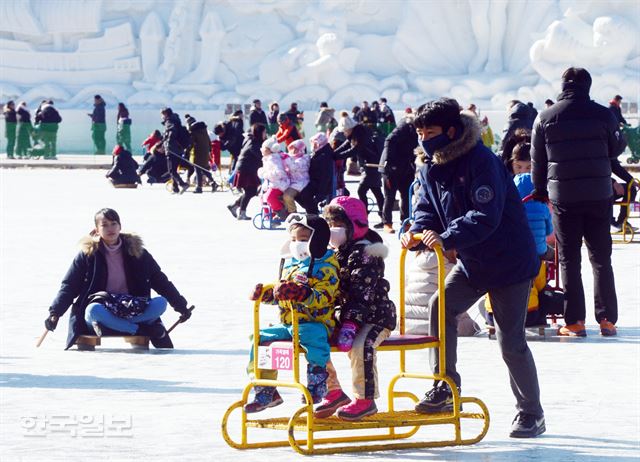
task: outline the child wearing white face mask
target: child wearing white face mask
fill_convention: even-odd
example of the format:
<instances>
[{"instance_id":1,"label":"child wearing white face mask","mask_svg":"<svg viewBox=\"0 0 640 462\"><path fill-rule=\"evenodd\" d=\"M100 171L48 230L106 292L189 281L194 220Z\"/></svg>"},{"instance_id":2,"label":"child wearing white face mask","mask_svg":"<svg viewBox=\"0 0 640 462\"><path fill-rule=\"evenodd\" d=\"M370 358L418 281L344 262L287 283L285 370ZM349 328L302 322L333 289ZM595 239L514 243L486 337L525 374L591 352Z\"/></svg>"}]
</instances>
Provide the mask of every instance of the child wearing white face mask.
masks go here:
<instances>
[{"instance_id":1,"label":"child wearing white face mask","mask_svg":"<svg viewBox=\"0 0 640 462\"><path fill-rule=\"evenodd\" d=\"M388 297L389 283L384 277L384 258L388 255L388 250L377 233L368 228L367 211L363 202L357 198L342 196L334 199L324 210L324 215L331 228L330 244L335 250L340 269L340 294L336 304L336 311L340 311L341 328L337 340L339 350L347 351L351 360L353 391L356 400L349 405L350 400L342 390L331 362L327 366L328 376L328 394L314 412L315 416L321 418L331 416L335 411L340 419L355 421L378 411L374 400L379 396L376 363L376 347L382 343L396 326L396 307Z\"/></svg>"},{"instance_id":2,"label":"child wearing white face mask","mask_svg":"<svg viewBox=\"0 0 640 462\"><path fill-rule=\"evenodd\" d=\"M289 238L284 251L291 256L283 262L280 278L273 288L263 295L262 302L280 305L280 323L260 330L260 343L292 339L292 313L288 306L292 302L299 324L299 337L301 346L305 351L308 364L307 373L307 386L314 403L319 403L327 392L327 372L326 367L330 352L329 339L335 324L333 315L335 298L338 290L338 265L333 251L328 249L330 231L325 219L316 215L305 215L293 213L287 218L286 222ZM284 402L275 387L255 386L255 400L245 405L245 412L250 413L258 412L270 407L276 406ZM277 379L277 370L261 370L260 376L264 379ZM262 284L257 284L251 299L256 301L262 291ZM253 358L251 357L248 369L249 373L253 373Z\"/></svg>"}]
</instances>

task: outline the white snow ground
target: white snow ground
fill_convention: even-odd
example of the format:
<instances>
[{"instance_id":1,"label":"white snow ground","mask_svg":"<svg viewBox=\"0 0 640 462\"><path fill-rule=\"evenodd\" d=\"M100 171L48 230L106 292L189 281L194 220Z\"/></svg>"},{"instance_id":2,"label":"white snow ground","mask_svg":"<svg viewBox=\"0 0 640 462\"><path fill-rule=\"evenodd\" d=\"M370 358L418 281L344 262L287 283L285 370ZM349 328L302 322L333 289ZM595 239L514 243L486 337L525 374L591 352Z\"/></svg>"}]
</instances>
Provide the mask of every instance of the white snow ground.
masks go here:
<instances>
[{"instance_id":1,"label":"white snow ground","mask_svg":"<svg viewBox=\"0 0 640 462\"><path fill-rule=\"evenodd\" d=\"M277 273L277 252L284 235L282 231L257 231L249 223L233 221L224 206L230 201L230 193L171 196L160 186L118 191L109 186L99 170L0 170L1 195L0 338L0 457L1 461L247 461L267 458L281 461L300 460L290 448L243 452L228 447L221 437L220 424L224 410L239 398L244 384L252 312L247 296L256 281L271 281ZM613 257L620 308L619 337L600 338L592 315L592 276L586 264L584 275L588 304L588 338L530 342L538 367L548 432L535 440L513 440L506 435L515 412L506 372L495 342L484 338L462 338L459 345L459 367L463 377L463 394L483 398L491 412L491 427L485 439L475 446L326 456L320 460L405 460L522 461L526 460L605 461L637 460L640 453L640 272L638 244L614 246ZM95 352L63 351L67 328L67 315L39 349L34 348L49 306L76 251L77 240L91 229L93 213L103 206L114 207L121 215L124 230L140 232L151 252L182 293L197 307L192 319L174 332L175 351L129 352L119 340L104 341L106 347ZM379 364L382 391L398 366L395 353L380 353ZM395 237L384 236L391 249L387 275L397 289L398 246ZM335 358L345 389L349 391L350 374L344 355ZM427 352L415 352L410 362L427 369ZM286 391L284 409L299 405L299 394ZM408 388L422 395L427 386L415 383ZM178 317L171 310L163 317L168 325ZM112 418L131 422L130 429L111 422ZM88 423L102 419L108 424L103 430Z\"/></svg>"}]
</instances>

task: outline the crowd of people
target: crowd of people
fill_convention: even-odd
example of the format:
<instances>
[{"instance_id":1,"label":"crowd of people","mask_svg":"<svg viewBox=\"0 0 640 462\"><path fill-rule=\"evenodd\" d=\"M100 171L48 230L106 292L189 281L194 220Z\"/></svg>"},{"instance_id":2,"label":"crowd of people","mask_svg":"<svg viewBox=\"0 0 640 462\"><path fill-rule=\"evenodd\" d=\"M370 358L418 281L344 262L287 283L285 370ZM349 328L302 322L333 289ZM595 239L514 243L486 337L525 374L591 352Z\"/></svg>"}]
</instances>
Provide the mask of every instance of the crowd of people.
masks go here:
<instances>
[{"instance_id":1,"label":"crowd of people","mask_svg":"<svg viewBox=\"0 0 640 462\"><path fill-rule=\"evenodd\" d=\"M571 67L562 74L562 94L538 114L532 104L513 100L509 105L509 118L498 153L493 153L493 135L474 105L463 109L455 99L441 98L407 111L398 125L385 99L338 114L324 102L316 118L316 132L306 140L302 126L304 115L294 104L282 115L276 102L264 113L259 100L254 100L246 132L241 110L209 131L205 123L185 114L186 127L170 108L161 109L163 132L155 130L143 143L149 153L140 167L131 157L126 128L114 151L114 164L108 175L114 181L138 182L144 173L150 182L171 181L174 193L183 193L191 186L177 168L184 167L188 176L196 173L196 193L202 193L205 179L216 190L210 167L220 168L220 150L230 152L229 182L239 195L227 208L235 220L248 220L247 205L258 193L274 219L284 224L288 234L287 255L272 290L257 284L250 299L280 305L280 323L260 330L260 342L292 339L292 313L298 313L301 344L308 359L307 386L318 419L334 415L354 422L377 412L378 384L375 350L396 327L396 307L388 296L390 285L383 274L387 249L375 228L394 233L392 215L396 193L400 192L400 219L409 218L409 186L417 179L418 186L411 222L402 232L401 246L418 253L407 282L407 332L438 336L438 297L433 249L439 245L446 255L446 374L460 390L461 377L457 370L457 336L477 334L479 327L466 312L481 299L488 323L494 326L502 358L506 362L517 411L509 436L523 438L539 436L546 428L534 358L526 342L524 326L545 322L540 291L546 286L545 263L558 254L564 293L564 324L557 333L562 336L585 337L586 308L580 272L582 239L586 241L594 274L594 312L602 336L615 336L618 311L611 257L612 244L610 230L620 218L613 218L614 174L630 186L631 177L617 161L625 146L618 95L607 108L590 100L591 75L584 69ZM94 216L95 229L72 265L44 325L52 331L75 297L85 294L73 309L68 347L80 332L102 335L103 329L144 334L161 341L167 334L159 319L168 302L187 320L187 304L134 235L120 233L120 218L114 210L103 209ZM449 384L437 380L414 409L419 413L452 412L454 393ZM343 391L330 357L331 344L350 354L354 400ZM245 404L246 413L256 413L284 402L274 386L256 386L253 400ZM349 159L359 167L358 197L350 197L344 181ZM97 98L92 118L96 145L100 147L105 103ZM109 293L146 298L138 308L122 313L123 303ZM130 285L122 273L131 266L148 275L143 283ZM368 191L372 191L380 222L370 228ZM88 267L99 273L88 288L78 278ZM440 368L438 349L430 349L430 366L435 373ZM130 116L123 104L117 118L124 128ZM262 379L276 379L276 370L260 370ZM148 300L150 287L165 297ZM97 290L108 293L100 297L87 296ZM248 371L257 371L251 355Z\"/></svg>"}]
</instances>

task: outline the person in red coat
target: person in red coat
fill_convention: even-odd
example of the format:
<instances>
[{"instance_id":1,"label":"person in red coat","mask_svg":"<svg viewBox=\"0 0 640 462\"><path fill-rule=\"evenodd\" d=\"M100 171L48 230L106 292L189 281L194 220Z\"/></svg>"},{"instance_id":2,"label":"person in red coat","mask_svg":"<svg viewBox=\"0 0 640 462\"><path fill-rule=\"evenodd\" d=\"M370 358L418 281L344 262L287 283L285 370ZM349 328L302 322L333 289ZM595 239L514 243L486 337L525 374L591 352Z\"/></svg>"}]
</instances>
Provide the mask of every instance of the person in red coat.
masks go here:
<instances>
[{"instance_id":1,"label":"person in red coat","mask_svg":"<svg viewBox=\"0 0 640 462\"><path fill-rule=\"evenodd\" d=\"M279 127L276 136L277 141L280 143L284 142L288 148L290 143L301 138L296 126L292 123L290 118L285 114L280 114L278 117L278 121Z\"/></svg>"}]
</instances>

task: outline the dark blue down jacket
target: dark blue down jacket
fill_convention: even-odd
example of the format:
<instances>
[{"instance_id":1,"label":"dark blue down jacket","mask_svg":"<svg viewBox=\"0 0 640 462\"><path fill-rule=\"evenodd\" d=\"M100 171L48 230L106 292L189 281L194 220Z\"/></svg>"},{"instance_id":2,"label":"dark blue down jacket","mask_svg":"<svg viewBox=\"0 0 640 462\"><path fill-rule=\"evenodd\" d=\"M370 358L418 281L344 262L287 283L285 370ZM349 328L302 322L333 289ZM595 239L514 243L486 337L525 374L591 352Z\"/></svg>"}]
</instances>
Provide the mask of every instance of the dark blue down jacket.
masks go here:
<instances>
[{"instance_id":1,"label":"dark blue down jacket","mask_svg":"<svg viewBox=\"0 0 640 462\"><path fill-rule=\"evenodd\" d=\"M445 147L435 153L433 159L429 160L419 169L420 193L413 224L410 231L414 233L432 230L441 234L445 250L455 249L463 269L471 284L481 290L503 287L534 278L538 272L540 263L524 209L517 190L509 174L499 158L484 146L480 138L480 129L475 118L462 114L463 132Z\"/></svg>"}]
</instances>

